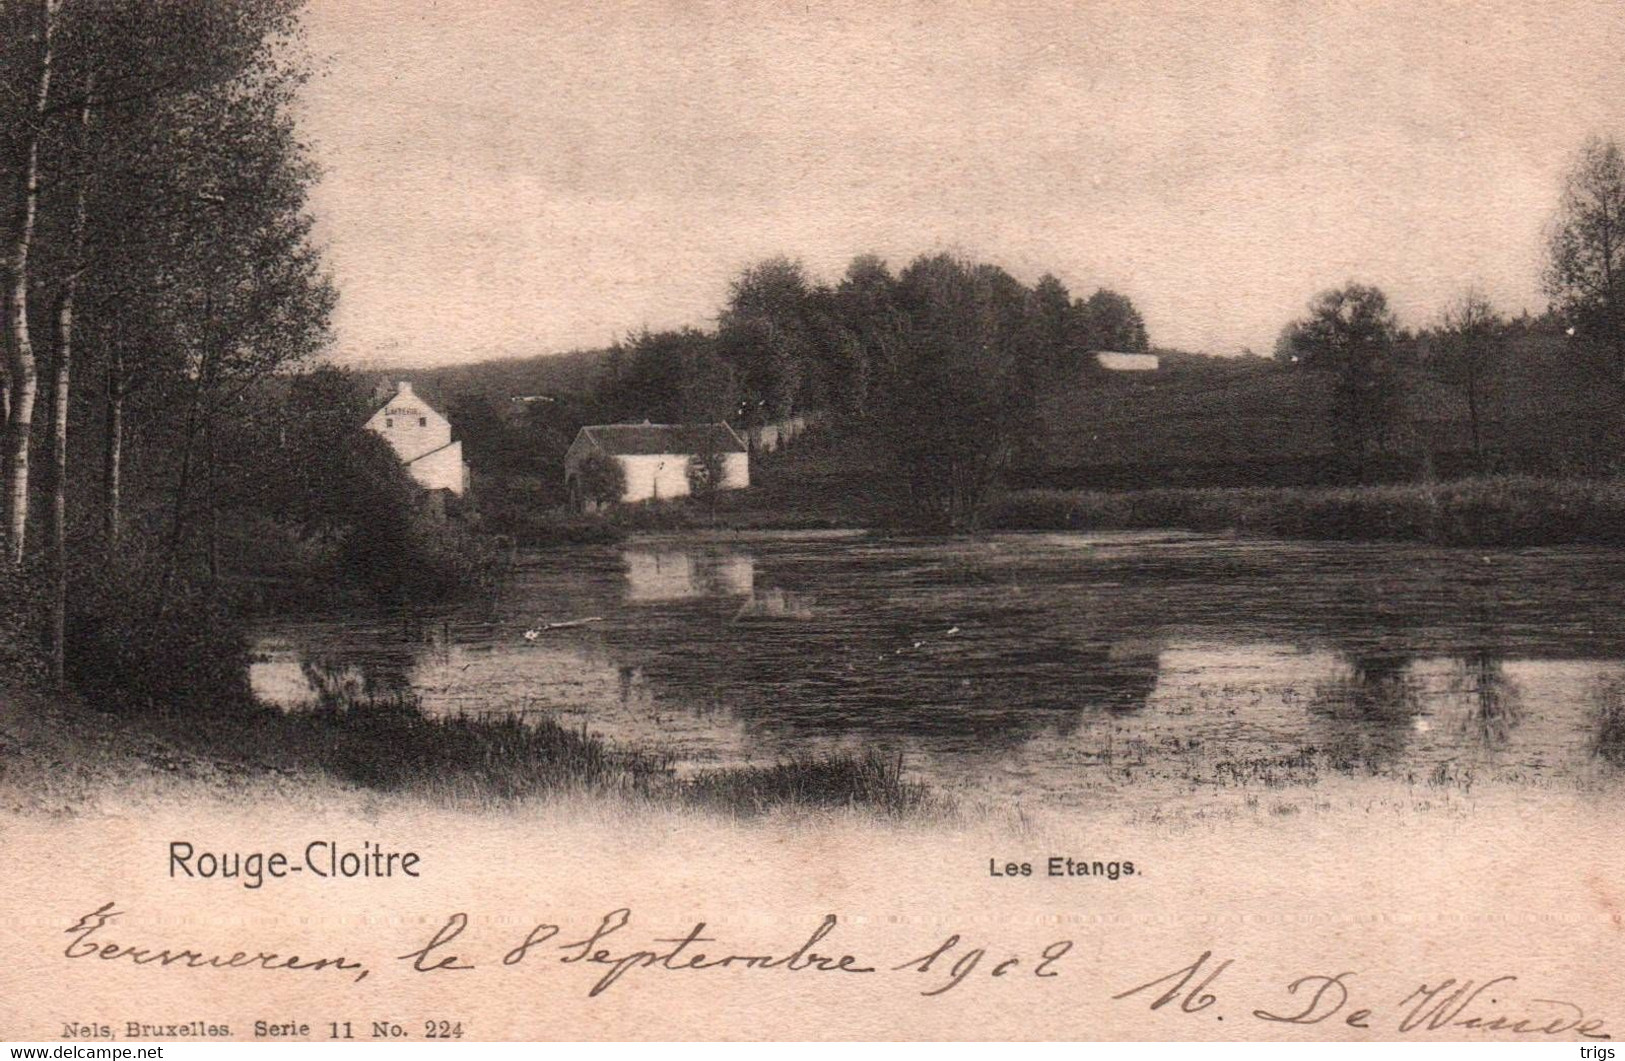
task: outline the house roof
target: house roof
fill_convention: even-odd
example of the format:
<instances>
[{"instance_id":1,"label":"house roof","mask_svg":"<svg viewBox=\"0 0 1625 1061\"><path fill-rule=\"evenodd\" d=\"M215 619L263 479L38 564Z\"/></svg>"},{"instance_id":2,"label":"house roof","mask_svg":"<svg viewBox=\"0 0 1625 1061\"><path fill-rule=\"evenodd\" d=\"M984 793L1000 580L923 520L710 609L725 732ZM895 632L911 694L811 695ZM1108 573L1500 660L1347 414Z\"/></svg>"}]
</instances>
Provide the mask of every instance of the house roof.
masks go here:
<instances>
[{"instance_id":1,"label":"house roof","mask_svg":"<svg viewBox=\"0 0 1625 1061\"><path fill-rule=\"evenodd\" d=\"M746 452L746 444L726 423L700 424L658 425L645 423L584 426L580 435L609 455L640 455L669 453L688 454L707 452Z\"/></svg>"},{"instance_id":2,"label":"house roof","mask_svg":"<svg viewBox=\"0 0 1625 1061\"><path fill-rule=\"evenodd\" d=\"M403 380L397 382L395 391L382 400L374 403L375 407L371 417L375 419L391 405L401 402L414 402L422 406L431 414L444 418L433 405L413 390L412 382Z\"/></svg>"}]
</instances>

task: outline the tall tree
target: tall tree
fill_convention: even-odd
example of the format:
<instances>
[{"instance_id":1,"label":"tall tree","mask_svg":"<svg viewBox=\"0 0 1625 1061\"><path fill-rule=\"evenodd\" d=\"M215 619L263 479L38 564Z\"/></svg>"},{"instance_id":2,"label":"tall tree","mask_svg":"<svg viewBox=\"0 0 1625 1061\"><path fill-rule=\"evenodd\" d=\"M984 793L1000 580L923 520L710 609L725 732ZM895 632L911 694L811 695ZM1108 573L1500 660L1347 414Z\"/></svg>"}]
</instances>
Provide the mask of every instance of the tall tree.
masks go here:
<instances>
[{"instance_id":1,"label":"tall tree","mask_svg":"<svg viewBox=\"0 0 1625 1061\"><path fill-rule=\"evenodd\" d=\"M896 474L904 499L916 518L941 527L974 525L1025 433L1032 429L1028 395L1020 374L1020 348L1025 338L1027 291L1003 270L944 255L918 258L898 277L897 300L907 319L896 368L888 376L872 417L875 435Z\"/></svg>"},{"instance_id":2,"label":"tall tree","mask_svg":"<svg viewBox=\"0 0 1625 1061\"><path fill-rule=\"evenodd\" d=\"M781 256L750 265L731 284L728 302L720 316L718 338L723 356L735 366L744 389L764 419L775 420L789 416L797 406L814 359L813 330L808 311L812 287L801 264Z\"/></svg>"},{"instance_id":3,"label":"tall tree","mask_svg":"<svg viewBox=\"0 0 1625 1061\"><path fill-rule=\"evenodd\" d=\"M49 633L51 677L60 684L65 675L67 596L68 592L67 513L69 424L74 353L75 306L84 263L87 187L94 169L91 139L91 108L87 97L80 102L78 147L76 158L78 173L71 182L71 206L66 243L66 273L61 279L52 310L51 342L53 363L52 452L52 492L50 526L50 564L53 586ZM86 94L90 89L94 75L86 74Z\"/></svg>"},{"instance_id":4,"label":"tall tree","mask_svg":"<svg viewBox=\"0 0 1625 1061\"><path fill-rule=\"evenodd\" d=\"M1625 388L1625 162L1618 143L1610 137L1587 140L1566 178L1558 210L1549 234L1549 258L1545 279L1547 292L1557 301L1571 321L1576 346L1603 365L1615 387Z\"/></svg>"},{"instance_id":5,"label":"tall tree","mask_svg":"<svg viewBox=\"0 0 1625 1061\"><path fill-rule=\"evenodd\" d=\"M733 368L718 355L716 338L693 329L647 333L629 337L624 344L627 353L620 377L608 384L606 399L616 420L648 420L665 423L719 422L733 415L740 401Z\"/></svg>"},{"instance_id":6,"label":"tall tree","mask_svg":"<svg viewBox=\"0 0 1625 1061\"><path fill-rule=\"evenodd\" d=\"M293 128L293 96L304 76L295 41L300 0L187 0L163 4L125 0L25 0L0 4L0 113L6 127L0 159L0 279L4 286L0 333L8 358L3 500L5 560L19 566L31 553L30 508L43 492L29 471L34 460L42 335L49 339L48 532L44 537L51 587L48 623L51 669L59 679L66 673L70 516L74 481L88 478L75 463L73 422L99 412L74 389L88 367L106 378L104 470L107 541L119 538L125 405L133 379L159 381L162 398L142 410L156 465L180 469L173 494L174 528L165 588L187 537L188 497L207 497L209 571L216 572L221 482L215 456L231 423L218 414L241 403L244 386L311 352L322 341L332 296L311 244L304 197L313 173Z\"/></svg>"},{"instance_id":7,"label":"tall tree","mask_svg":"<svg viewBox=\"0 0 1625 1061\"><path fill-rule=\"evenodd\" d=\"M1310 302L1307 315L1292 325L1287 333L1299 368L1332 374L1333 414L1339 434L1339 448L1355 481L1365 480L1373 453L1390 437L1401 409L1402 385L1395 352L1398 326L1381 289L1353 282L1324 292Z\"/></svg>"},{"instance_id":8,"label":"tall tree","mask_svg":"<svg viewBox=\"0 0 1625 1061\"><path fill-rule=\"evenodd\" d=\"M1083 350L1102 350L1128 352L1144 352L1149 349L1149 338L1143 319L1128 297L1102 287L1086 300L1079 300L1075 307L1076 344Z\"/></svg>"},{"instance_id":9,"label":"tall tree","mask_svg":"<svg viewBox=\"0 0 1625 1061\"><path fill-rule=\"evenodd\" d=\"M226 269L202 278L193 261L201 250L234 262L239 275L261 269L249 285L267 317L266 289L289 281L286 259L266 255L296 227L272 220L288 206L277 180L236 181L244 194L233 204L230 173L281 168L302 195L307 179L291 129L289 105L299 77L289 44L296 30L299 0L231 0L219 3L133 4L125 0L31 0L0 6L0 69L8 78L0 108L11 107L4 220L6 307L3 323L11 380L5 470L7 556L18 562L26 550L31 434L37 369L29 306L31 292L56 297L51 318L69 325L59 332L64 347L103 364L108 377L108 531L115 537L130 334L153 338L136 352L140 361L163 360L174 377L189 373L186 344L197 336L196 318L243 295ZM85 151L83 130L95 121L95 151ZM235 237L224 222L236 214Z\"/></svg>"},{"instance_id":10,"label":"tall tree","mask_svg":"<svg viewBox=\"0 0 1625 1061\"><path fill-rule=\"evenodd\" d=\"M1028 315L1030 336L1026 354L1026 373L1035 389L1042 389L1058 378L1067 367L1072 355L1084 352L1072 350L1074 320L1071 295L1064 284L1051 274L1044 274L1035 285L1029 297Z\"/></svg>"},{"instance_id":11,"label":"tall tree","mask_svg":"<svg viewBox=\"0 0 1625 1061\"><path fill-rule=\"evenodd\" d=\"M1485 296L1475 288L1468 288L1443 310L1437 328L1427 338L1428 366L1442 381L1460 392L1467 406L1474 466L1477 471L1485 471L1485 448L1483 434L1483 418L1492 385L1506 355L1506 324Z\"/></svg>"},{"instance_id":12,"label":"tall tree","mask_svg":"<svg viewBox=\"0 0 1625 1061\"><path fill-rule=\"evenodd\" d=\"M6 60L22 73L8 95L22 103L9 114L12 141L7 168L12 178L4 233L3 302L0 306L0 338L8 351L9 403L4 460L4 544L7 561L19 567L25 558L33 416L38 386L38 371L30 324L30 295L34 280L31 270L39 214L41 153L51 101L51 87L55 64L59 0L34 0L0 6L4 35L11 43Z\"/></svg>"},{"instance_id":13,"label":"tall tree","mask_svg":"<svg viewBox=\"0 0 1625 1061\"><path fill-rule=\"evenodd\" d=\"M885 261L874 255L859 255L852 260L834 292L834 312L839 325L839 356L845 374L844 385L836 395L836 407L850 418L860 418L866 413L872 394L896 366L904 325L902 313L896 301L897 283Z\"/></svg>"}]
</instances>

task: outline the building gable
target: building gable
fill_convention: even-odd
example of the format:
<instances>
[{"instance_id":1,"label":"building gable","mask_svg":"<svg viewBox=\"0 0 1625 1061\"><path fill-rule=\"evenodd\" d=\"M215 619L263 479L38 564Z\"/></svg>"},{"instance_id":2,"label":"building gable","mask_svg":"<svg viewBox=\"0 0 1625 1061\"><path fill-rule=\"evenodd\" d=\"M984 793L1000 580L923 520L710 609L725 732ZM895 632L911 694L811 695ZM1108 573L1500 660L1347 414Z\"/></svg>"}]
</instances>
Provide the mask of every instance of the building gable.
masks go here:
<instances>
[{"instance_id":1,"label":"building gable","mask_svg":"<svg viewBox=\"0 0 1625 1061\"><path fill-rule=\"evenodd\" d=\"M382 433L390 431L401 431L411 428L436 431L443 429L447 432L449 441L450 422L426 401L415 393L410 382L400 381L394 394L374 412L365 425L370 429Z\"/></svg>"},{"instance_id":2,"label":"building gable","mask_svg":"<svg viewBox=\"0 0 1625 1061\"><path fill-rule=\"evenodd\" d=\"M453 442L450 422L414 392L410 382L400 381L395 392L366 422L366 428L383 437L419 483L429 489L447 489L461 495L466 485L467 471L461 453L461 442Z\"/></svg>"}]
</instances>

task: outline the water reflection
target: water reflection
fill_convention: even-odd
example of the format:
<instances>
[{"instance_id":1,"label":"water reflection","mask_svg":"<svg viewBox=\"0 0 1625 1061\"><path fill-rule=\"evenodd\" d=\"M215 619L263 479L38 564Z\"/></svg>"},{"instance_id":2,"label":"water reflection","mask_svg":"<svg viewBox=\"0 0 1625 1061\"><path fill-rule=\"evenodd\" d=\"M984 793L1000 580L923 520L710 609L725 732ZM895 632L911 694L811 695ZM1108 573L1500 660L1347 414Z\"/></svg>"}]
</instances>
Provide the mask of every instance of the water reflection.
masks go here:
<instances>
[{"instance_id":1,"label":"water reflection","mask_svg":"<svg viewBox=\"0 0 1625 1061\"><path fill-rule=\"evenodd\" d=\"M1592 753L1614 769L1625 770L1625 681L1618 676L1611 676L1595 683L1593 711L1595 717Z\"/></svg>"},{"instance_id":2,"label":"water reflection","mask_svg":"<svg viewBox=\"0 0 1625 1061\"><path fill-rule=\"evenodd\" d=\"M736 618L741 619L751 618L770 619L809 620L815 616L815 598L810 594L788 591L778 587L764 587L753 592L749 600L737 613Z\"/></svg>"},{"instance_id":3,"label":"water reflection","mask_svg":"<svg viewBox=\"0 0 1625 1061\"><path fill-rule=\"evenodd\" d=\"M622 554L626 580L626 600L637 603L654 603L711 597L750 596L754 584L755 560L749 554L731 551L666 548L662 549L626 549Z\"/></svg>"},{"instance_id":4,"label":"water reflection","mask_svg":"<svg viewBox=\"0 0 1625 1061\"><path fill-rule=\"evenodd\" d=\"M1182 785L1251 775L1312 781L1318 767L1410 783L1464 767L1534 784L1625 761L1625 624L1609 599L1625 568L1612 554L1496 554L1217 542L1013 536L974 542L768 540L697 544L664 542L532 554L488 611L421 625L351 619L267 629L251 679L261 697L294 708L416 695L429 713L506 713L557 718L623 742L666 749L688 766L763 760L836 747L904 750L927 777L950 788L1069 800L1107 791L1155 802ZM539 623L586 616L603 621L523 639Z\"/></svg>"},{"instance_id":5,"label":"water reflection","mask_svg":"<svg viewBox=\"0 0 1625 1061\"><path fill-rule=\"evenodd\" d=\"M1524 713L1523 695L1519 685L1508 676L1503 660L1495 653L1480 649L1454 662L1454 678L1448 691L1466 703L1458 724L1463 735L1472 743L1487 749L1498 749L1508 744Z\"/></svg>"},{"instance_id":6,"label":"water reflection","mask_svg":"<svg viewBox=\"0 0 1625 1061\"><path fill-rule=\"evenodd\" d=\"M250 668L250 681L257 694L271 702L294 708L339 708L359 704L394 703L414 696L414 675L426 662L444 658L453 648L443 625L407 620L389 624L367 636L333 637L323 629L259 644Z\"/></svg>"},{"instance_id":7,"label":"water reflection","mask_svg":"<svg viewBox=\"0 0 1625 1061\"><path fill-rule=\"evenodd\" d=\"M1351 655L1337 674L1315 685L1308 704L1313 738L1339 769L1374 771L1400 758L1421 714L1420 685L1410 671L1412 659L1401 654L1380 652Z\"/></svg>"}]
</instances>

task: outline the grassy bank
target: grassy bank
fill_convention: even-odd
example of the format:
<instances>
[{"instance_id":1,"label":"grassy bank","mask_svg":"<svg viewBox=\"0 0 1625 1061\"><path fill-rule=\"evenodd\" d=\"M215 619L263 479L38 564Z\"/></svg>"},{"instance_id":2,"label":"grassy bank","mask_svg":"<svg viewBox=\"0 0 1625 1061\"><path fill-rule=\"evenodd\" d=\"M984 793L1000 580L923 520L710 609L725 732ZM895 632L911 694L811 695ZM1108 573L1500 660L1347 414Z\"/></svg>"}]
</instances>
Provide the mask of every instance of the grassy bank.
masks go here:
<instances>
[{"instance_id":1,"label":"grassy bank","mask_svg":"<svg viewBox=\"0 0 1625 1061\"><path fill-rule=\"evenodd\" d=\"M199 709L112 714L91 709L73 698L0 685L0 780L25 789L37 788L39 762L69 762L82 777L79 798L92 798L95 789L139 777L188 778L236 787L265 779L283 785L318 776L365 791L409 796L444 805L496 805L534 799L582 795L655 805L686 806L745 818L772 812L848 808L885 817L920 817L950 812L951 806L918 783L905 781L902 761L876 754L836 754L679 776L671 757L658 749L619 748L592 734L545 719L427 717L409 697L291 714L249 701L215 703ZM8 802L21 806L35 801L19 790Z\"/></svg>"},{"instance_id":2,"label":"grassy bank","mask_svg":"<svg viewBox=\"0 0 1625 1061\"><path fill-rule=\"evenodd\" d=\"M799 759L764 767L748 767L703 772L689 780L683 790L684 799L700 805L724 808L736 814L762 813L783 805L806 808L834 808L849 807L881 810L894 816L931 815L950 809L922 783L904 781L902 758L886 756L872 751L863 755L835 754Z\"/></svg>"},{"instance_id":3,"label":"grassy bank","mask_svg":"<svg viewBox=\"0 0 1625 1061\"><path fill-rule=\"evenodd\" d=\"M1015 530L1098 530L1176 528L1203 531L1229 531L1269 537L1347 540L1401 540L1460 546L1522 546L1572 544L1625 544L1625 481L1617 479L1550 480L1518 476L1465 479L1446 483L1333 488L1203 489L1170 488L1120 492L1035 490L1013 492L1002 499L989 517L990 527Z\"/></svg>"},{"instance_id":4,"label":"grassy bank","mask_svg":"<svg viewBox=\"0 0 1625 1061\"><path fill-rule=\"evenodd\" d=\"M261 749L290 766L315 766L341 780L370 789L485 803L578 793L698 806L744 817L780 810L851 808L892 816L918 815L945 809L922 785L904 781L902 762L876 755L833 754L766 765L707 771L679 778L671 756L658 749L616 747L583 729L570 729L549 718L522 720L511 717L426 717L412 701L400 701L300 713L258 708L246 725L218 724L202 736L213 751L245 745ZM199 734L196 723L185 728Z\"/></svg>"}]
</instances>

